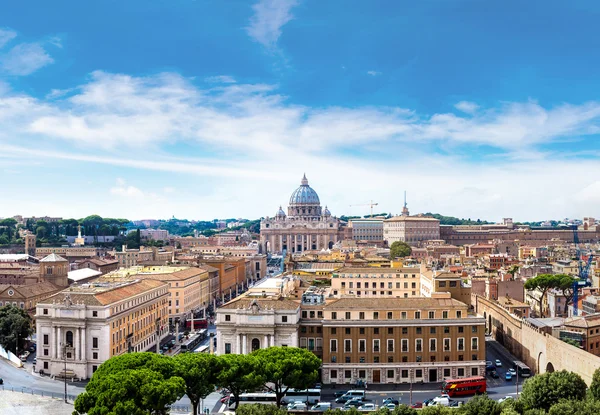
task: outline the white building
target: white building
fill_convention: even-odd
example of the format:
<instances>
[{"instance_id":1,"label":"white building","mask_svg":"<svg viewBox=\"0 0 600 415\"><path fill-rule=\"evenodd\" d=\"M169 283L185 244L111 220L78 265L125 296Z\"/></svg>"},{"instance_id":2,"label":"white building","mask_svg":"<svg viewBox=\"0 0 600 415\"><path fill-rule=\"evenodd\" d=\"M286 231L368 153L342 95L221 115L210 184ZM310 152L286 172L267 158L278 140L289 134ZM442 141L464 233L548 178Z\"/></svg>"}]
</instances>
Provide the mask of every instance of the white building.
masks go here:
<instances>
[{"instance_id":1,"label":"white building","mask_svg":"<svg viewBox=\"0 0 600 415\"><path fill-rule=\"evenodd\" d=\"M73 286L37 304L36 311L37 355L37 368L52 376L86 379L91 377L100 364L112 357L131 351L145 351L156 346L156 342L168 335L168 285L159 281L151 280L131 280L118 283L102 283Z\"/></svg>"},{"instance_id":2,"label":"white building","mask_svg":"<svg viewBox=\"0 0 600 415\"><path fill-rule=\"evenodd\" d=\"M405 242L411 245L418 245L421 241L436 240L440 240L440 220L433 218L419 215L415 216L410 216L407 208L405 204L401 215L385 220L383 226L383 231L384 239L390 247L395 241Z\"/></svg>"}]
</instances>

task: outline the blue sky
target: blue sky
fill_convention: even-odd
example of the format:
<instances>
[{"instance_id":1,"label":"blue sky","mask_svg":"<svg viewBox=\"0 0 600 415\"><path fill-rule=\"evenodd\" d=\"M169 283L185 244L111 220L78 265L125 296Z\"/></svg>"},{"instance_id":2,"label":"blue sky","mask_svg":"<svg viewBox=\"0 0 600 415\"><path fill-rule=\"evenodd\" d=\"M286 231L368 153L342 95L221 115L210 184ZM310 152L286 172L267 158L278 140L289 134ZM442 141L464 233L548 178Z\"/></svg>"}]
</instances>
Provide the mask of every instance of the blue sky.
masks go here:
<instances>
[{"instance_id":1,"label":"blue sky","mask_svg":"<svg viewBox=\"0 0 600 415\"><path fill-rule=\"evenodd\" d=\"M83 216L94 213L135 219L177 217L196 219L272 216L288 199L304 173L333 214L366 214L369 209L349 206L376 200L381 211L399 213L405 189L412 213L431 211L455 216L499 220L504 217L526 220L600 215L600 117L599 86L600 6L597 2L436 0L410 1L349 1L279 0L243 1L192 0L79 2L12 1L0 12L0 186L4 196L0 214Z\"/></svg>"}]
</instances>

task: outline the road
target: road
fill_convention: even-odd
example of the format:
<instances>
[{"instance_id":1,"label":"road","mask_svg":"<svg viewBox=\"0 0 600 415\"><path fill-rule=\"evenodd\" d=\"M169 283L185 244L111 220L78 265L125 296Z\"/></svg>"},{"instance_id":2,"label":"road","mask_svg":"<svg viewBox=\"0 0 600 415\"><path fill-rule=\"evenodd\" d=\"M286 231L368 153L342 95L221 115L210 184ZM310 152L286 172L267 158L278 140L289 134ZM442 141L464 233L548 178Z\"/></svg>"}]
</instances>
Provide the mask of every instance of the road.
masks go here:
<instances>
[{"instance_id":1,"label":"road","mask_svg":"<svg viewBox=\"0 0 600 415\"><path fill-rule=\"evenodd\" d=\"M27 363L24 369L16 368L6 361L0 359L0 375L4 380L4 387L10 390L31 392L32 390L37 394L60 396L64 395L64 382L53 380L48 377L41 377L36 373L31 373L31 362ZM504 373L511 367L511 363L514 358L500 345L495 340L486 339L486 354L487 360L494 361L499 358L503 365L497 369L500 379L493 379L488 376L488 395L493 399L498 399L507 396L516 397L517 391L515 380L509 381L504 381ZM407 404L411 403L409 385L403 384L401 385L369 385L370 389L367 390L367 401L379 406L386 397L397 398L401 403ZM439 395L441 390L441 384L413 384L412 403L421 402ZM333 402L335 391L350 389L338 387L336 390L331 387L324 387L321 400L325 402ZM68 394L73 398L84 391L85 383L68 383ZM207 398L205 406L217 412L221 405L217 402L221 397L217 392ZM189 399L185 396L174 405L184 406L190 406ZM207 345L210 337L201 344ZM341 407L341 404L333 404L334 407ZM519 384L519 391L522 386L521 378ZM469 397L458 399L467 401ZM208 330L214 331L214 326Z\"/></svg>"}]
</instances>

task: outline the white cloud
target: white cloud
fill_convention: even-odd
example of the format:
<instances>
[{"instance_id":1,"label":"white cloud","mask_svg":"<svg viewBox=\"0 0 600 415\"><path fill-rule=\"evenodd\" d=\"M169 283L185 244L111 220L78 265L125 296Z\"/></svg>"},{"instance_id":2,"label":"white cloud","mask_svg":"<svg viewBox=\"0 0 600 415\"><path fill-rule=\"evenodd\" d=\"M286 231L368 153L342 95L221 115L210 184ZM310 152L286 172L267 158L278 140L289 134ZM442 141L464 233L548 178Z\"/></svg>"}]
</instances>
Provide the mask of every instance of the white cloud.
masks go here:
<instances>
[{"instance_id":1,"label":"white cloud","mask_svg":"<svg viewBox=\"0 0 600 415\"><path fill-rule=\"evenodd\" d=\"M168 186L163 188L163 192L167 194L171 194L175 193L176 189L173 187Z\"/></svg>"},{"instance_id":2,"label":"white cloud","mask_svg":"<svg viewBox=\"0 0 600 415\"><path fill-rule=\"evenodd\" d=\"M281 34L281 28L292 19L291 9L298 4L297 0L260 0L253 6L254 14L250 20L250 24L247 31L250 36L258 42L268 48L274 48Z\"/></svg>"},{"instance_id":3,"label":"white cloud","mask_svg":"<svg viewBox=\"0 0 600 415\"><path fill-rule=\"evenodd\" d=\"M454 107L461 111L466 113L471 114L475 113L479 108L479 107L476 103L467 101L461 101L454 105L456 106Z\"/></svg>"},{"instance_id":4,"label":"white cloud","mask_svg":"<svg viewBox=\"0 0 600 415\"><path fill-rule=\"evenodd\" d=\"M5 45L17 36L17 34L15 31L8 29L4 29L0 28L0 48L4 47Z\"/></svg>"},{"instance_id":5,"label":"white cloud","mask_svg":"<svg viewBox=\"0 0 600 415\"><path fill-rule=\"evenodd\" d=\"M205 81L209 83L220 83L225 84L236 83L236 79L231 76L225 75L220 75L218 76L213 76L205 78Z\"/></svg>"},{"instance_id":6,"label":"white cloud","mask_svg":"<svg viewBox=\"0 0 600 415\"><path fill-rule=\"evenodd\" d=\"M367 74L374 77L377 76L381 75L382 73L378 71L372 70L368 71L367 70Z\"/></svg>"},{"instance_id":7,"label":"white cloud","mask_svg":"<svg viewBox=\"0 0 600 415\"><path fill-rule=\"evenodd\" d=\"M25 76L30 74L45 66L55 62L52 58L39 43L21 43L12 48L9 52L0 57L0 66L3 71L11 75Z\"/></svg>"},{"instance_id":8,"label":"white cloud","mask_svg":"<svg viewBox=\"0 0 600 415\"><path fill-rule=\"evenodd\" d=\"M125 197L130 198L140 198L144 196L144 193L138 188L127 184L123 178L117 178L116 182L116 186L111 188L110 192L112 195Z\"/></svg>"}]
</instances>

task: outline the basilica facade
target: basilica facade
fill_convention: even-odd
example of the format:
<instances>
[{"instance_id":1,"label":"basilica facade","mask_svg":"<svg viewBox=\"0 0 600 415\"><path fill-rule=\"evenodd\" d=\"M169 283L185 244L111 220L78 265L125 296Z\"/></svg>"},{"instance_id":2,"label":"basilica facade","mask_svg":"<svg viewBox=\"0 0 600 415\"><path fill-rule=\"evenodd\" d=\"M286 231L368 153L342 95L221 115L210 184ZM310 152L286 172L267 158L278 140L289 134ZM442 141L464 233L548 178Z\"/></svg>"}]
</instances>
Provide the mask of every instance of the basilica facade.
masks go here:
<instances>
[{"instance_id":1,"label":"basilica facade","mask_svg":"<svg viewBox=\"0 0 600 415\"><path fill-rule=\"evenodd\" d=\"M260 232L260 239L262 252L281 253L284 249L288 253L298 253L313 250L331 249L336 242L342 238L344 222L333 216L327 208L322 209L318 195L309 185L305 174L300 185L292 194L290 198L287 213L280 207L275 217L267 217L261 221Z\"/></svg>"}]
</instances>

